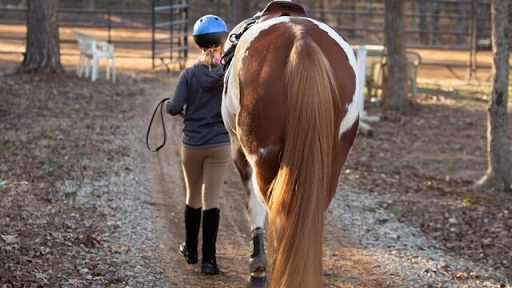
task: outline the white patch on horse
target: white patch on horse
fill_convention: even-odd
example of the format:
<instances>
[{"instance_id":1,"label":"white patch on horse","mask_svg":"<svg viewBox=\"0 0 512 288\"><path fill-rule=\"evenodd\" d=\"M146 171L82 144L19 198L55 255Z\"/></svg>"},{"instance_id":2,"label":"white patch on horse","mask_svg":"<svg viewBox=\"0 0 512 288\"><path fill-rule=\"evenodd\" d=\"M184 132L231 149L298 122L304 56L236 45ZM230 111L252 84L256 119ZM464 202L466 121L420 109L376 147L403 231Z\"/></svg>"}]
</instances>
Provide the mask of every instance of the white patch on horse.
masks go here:
<instances>
[{"instance_id":1,"label":"white patch on horse","mask_svg":"<svg viewBox=\"0 0 512 288\"><path fill-rule=\"evenodd\" d=\"M327 25L316 20L308 18L300 17L295 17L298 18L305 19L310 21L317 25L321 29L327 32L329 36L335 40L341 47L347 56L350 64L352 68L356 79L355 92L352 98L352 102L348 104L347 109L345 116L342 121L340 126L338 135L341 139L342 134L346 131L350 129L358 118L359 114L358 104L356 104L360 102L356 98L360 94L357 90L359 85L357 85L358 80L357 73L357 62L353 50L347 42L333 29Z\"/></svg>"},{"instance_id":2,"label":"white patch on horse","mask_svg":"<svg viewBox=\"0 0 512 288\"><path fill-rule=\"evenodd\" d=\"M276 151L277 151L281 148L278 146L269 146L267 147L263 147L258 149L257 155L262 158L266 157L268 153Z\"/></svg>"},{"instance_id":3,"label":"white patch on horse","mask_svg":"<svg viewBox=\"0 0 512 288\"><path fill-rule=\"evenodd\" d=\"M359 114L359 110L357 107L357 101L352 101L348 106L346 114L341 123L339 133L339 138L341 138L344 132L348 131L354 124L358 118Z\"/></svg>"},{"instance_id":4,"label":"white patch on horse","mask_svg":"<svg viewBox=\"0 0 512 288\"><path fill-rule=\"evenodd\" d=\"M257 228L263 228L266 220L267 211L265 206L262 202L260 198L259 187L256 180L255 174L251 168L251 174L250 183L248 184L248 188L250 192L248 206L248 214L251 231Z\"/></svg>"},{"instance_id":5,"label":"white patch on horse","mask_svg":"<svg viewBox=\"0 0 512 288\"><path fill-rule=\"evenodd\" d=\"M227 89L224 90L225 92L222 98L221 112L224 124L231 137L231 138L236 137L236 115L238 111L239 105L239 100L240 96L239 94L239 90L236 85L235 81L235 77L233 71L233 65L229 65L227 73L228 77L226 77L224 81L224 85L227 85Z\"/></svg>"},{"instance_id":6,"label":"white patch on horse","mask_svg":"<svg viewBox=\"0 0 512 288\"><path fill-rule=\"evenodd\" d=\"M244 152L251 167L250 176L250 182L248 186L250 191L249 202L249 220L252 230L258 227L263 227L266 219L267 212L267 208L262 197L263 196L256 178L256 172L255 163L258 157Z\"/></svg>"}]
</instances>

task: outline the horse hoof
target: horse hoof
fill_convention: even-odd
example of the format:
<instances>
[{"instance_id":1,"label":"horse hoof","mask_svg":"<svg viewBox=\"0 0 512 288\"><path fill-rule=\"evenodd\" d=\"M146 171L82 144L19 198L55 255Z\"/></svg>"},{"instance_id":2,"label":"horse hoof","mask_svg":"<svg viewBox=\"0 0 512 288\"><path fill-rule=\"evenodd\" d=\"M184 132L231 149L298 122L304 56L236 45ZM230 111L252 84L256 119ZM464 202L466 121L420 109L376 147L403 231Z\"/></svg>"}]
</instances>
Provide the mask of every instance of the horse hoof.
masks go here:
<instances>
[{"instance_id":1,"label":"horse hoof","mask_svg":"<svg viewBox=\"0 0 512 288\"><path fill-rule=\"evenodd\" d=\"M244 287L249 288L269 287L268 286L268 282L266 276L266 275L261 276L257 276L251 275L247 280L246 286Z\"/></svg>"},{"instance_id":2,"label":"horse hoof","mask_svg":"<svg viewBox=\"0 0 512 288\"><path fill-rule=\"evenodd\" d=\"M250 258L249 263L249 271L252 273L254 273L261 270L265 270L266 268L266 260L264 257L260 256L252 258Z\"/></svg>"}]
</instances>

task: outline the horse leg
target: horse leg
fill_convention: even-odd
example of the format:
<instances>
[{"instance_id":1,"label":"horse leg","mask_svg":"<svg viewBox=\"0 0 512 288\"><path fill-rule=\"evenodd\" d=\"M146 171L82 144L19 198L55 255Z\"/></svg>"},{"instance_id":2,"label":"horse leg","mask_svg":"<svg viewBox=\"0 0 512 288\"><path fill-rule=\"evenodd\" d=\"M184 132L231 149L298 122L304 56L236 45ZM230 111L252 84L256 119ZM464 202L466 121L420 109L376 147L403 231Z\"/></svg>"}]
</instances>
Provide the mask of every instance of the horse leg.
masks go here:
<instances>
[{"instance_id":1,"label":"horse leg","mask_svg":"<svg viewBox=\"0 0 512 288\"><path fill-rule=\"evenodd\" d=\"M257 287L267 286L266 273L267 262L264 243L264 227L267 216L267 211L263 203L259 197L259 192L255 183L254 171L248 161L237 136L236 119L237 111L239 110L240 96L235 79L236 74L233 70L233 65L230 65L225 80L225 88L223 96L222 109L222 116L227 130L230 134L232 154L235 164L240 174L244 187L247 217L250 225L253 246L253 250L248 262L250 274L248 286Z\"/></svg>"},{"instance_id":2,"label":"horse leg","mask_svg":"<svg viewBox=\"0 0 512 288\"><path fill-rule=\"evenodd\" d=\"M280 165L281 146L277 143L259 146L258 147L257 151L253 151L245 150L246 157L250 163L251 171L251 183L253 188L251 195L264 210L265 216L268 212L266 202L269 196L269 188L274 180L279 169ZM266 259L265 257L264 262L266 269ZM270 243L270 245L275 245L275 243Z\"/></svg>"},{"instance_id":3,"label":"horse leg","mask_svg":"<svg viewBox=\"0 0 512 288\"><path fill-rule=\"evenodd\" d=\"M246 197L248 198L247 205L247 212L251 228L251 232L253 248L253 251L249 259L249 269L250 273L249 284L253 287L262 287L266 285L266 276L267 260L265 250L264 229L263 229L266 218L266 209L257 195L256 187L253 182L254 177L251 177L251 180L246 185Z\"/></svg>"},{"instance_id":4,"label":"horse leg","mask_svg":"<svg viewBox=\"0 0 512 288\"><path fill-rule=\"evenodd\" d=\"M253 184L253 171L243 152L238 143L232 143L235 164L241 176L243 182L246 202L246 210L251 230L253 249L252 253L249 259L249 265L250 277L248 281L248 284L253 287L262 287L266 285L266 273L267 261L265 252L264 237L264 229L263 229L266 219L266 209L265 207L259 198L256 190L258 186Z\"/></svg>"},{"instance_id":5,"label":"horse leg","mask_svg":"<svg viewBox=\"0 0 512 288\"><path fill-rule=\"evenodd\" d=\"M264 232L263 228L266 220L266 209L257 194L259 192L254 184L254 177L252 177L246 186L246 197L248 198L247 205L247 212L251 228L251 232L253 247L253 252L249 260L249 271L256 277L265 277L267 262L264 243ZM251 170L251 174L253 174L252 168Z\"/></svg>"}]
</instances>

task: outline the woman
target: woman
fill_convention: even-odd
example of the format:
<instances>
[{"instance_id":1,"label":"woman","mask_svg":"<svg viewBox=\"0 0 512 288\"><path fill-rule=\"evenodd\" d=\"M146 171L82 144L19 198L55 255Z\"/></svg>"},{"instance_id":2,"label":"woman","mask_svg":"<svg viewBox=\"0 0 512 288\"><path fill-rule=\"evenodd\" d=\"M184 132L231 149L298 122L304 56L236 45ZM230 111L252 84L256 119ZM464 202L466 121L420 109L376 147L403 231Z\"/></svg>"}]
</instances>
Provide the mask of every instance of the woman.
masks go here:
<instances>
[{"instance_id":1,"label":"woman","mask_svg":"<svg viewBox=\"0 0 512 288\"><path fill-rule=\"evenodd\" d=\"M181 72L174 96L167 104L167 112L172 115L183 114L184 122L181 155L182 165L186 186L185 226L186 230L186 241L180 246L180 250L188 263L198 263L198 254L197 250L199 229L201 224L201 213L203 232L201 272L207 274L219 274L219 270L216 262L216 241L220 215L219 204L219 196L225 173L231 160L229 136L223 124L221 113L221 107L224 71L220 59L222 48L227 36L227 26L221 18L213 15L206 15L198 20L194 26L193 33L194 39L200 51L199 62Z\"/></svg>"}]
</instances>

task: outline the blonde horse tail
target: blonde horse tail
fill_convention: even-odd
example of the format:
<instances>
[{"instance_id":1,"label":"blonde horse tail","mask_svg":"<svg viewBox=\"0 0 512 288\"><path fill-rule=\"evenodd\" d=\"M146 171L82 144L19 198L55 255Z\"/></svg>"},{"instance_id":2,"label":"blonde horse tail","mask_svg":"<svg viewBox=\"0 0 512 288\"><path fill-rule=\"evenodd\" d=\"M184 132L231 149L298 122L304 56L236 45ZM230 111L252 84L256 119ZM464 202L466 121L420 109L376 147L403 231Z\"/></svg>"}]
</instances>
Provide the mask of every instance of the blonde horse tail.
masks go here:
<instances>
[{"instance_id":1,"label":"blonde horse tail","mask_svg":"<svg viewBox=\"0 0 512 288\"><path fill-rule=\"evenodd\" d=\"M310 37L298 35L290 54L285 76L288 92L288 102L284 144L279 172L270 187L269 210L269 250L272 261L270 283L271 287L280 288L314 288L322 286L322 249L324 213L327 205L334 146L337 140L335 128L335 106L339 104L334 74L328 61L319 46Z\"/></svg>"}]
</instances>

